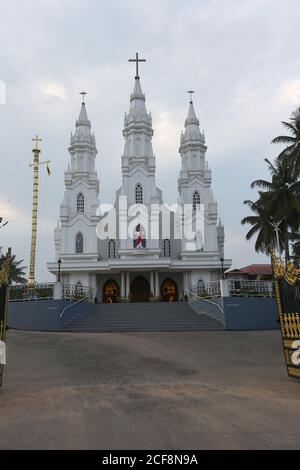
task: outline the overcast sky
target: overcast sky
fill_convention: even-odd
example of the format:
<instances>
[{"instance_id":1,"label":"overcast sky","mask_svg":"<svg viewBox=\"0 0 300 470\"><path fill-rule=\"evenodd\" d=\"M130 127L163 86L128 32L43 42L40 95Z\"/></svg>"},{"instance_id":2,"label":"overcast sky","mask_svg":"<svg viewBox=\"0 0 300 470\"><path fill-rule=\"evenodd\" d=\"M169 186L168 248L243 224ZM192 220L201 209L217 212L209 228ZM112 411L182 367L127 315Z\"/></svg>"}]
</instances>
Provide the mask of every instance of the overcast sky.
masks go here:
<instances>
[{"instance_id":1,"label":"overcast sky","mask_svg":"<svg viewBox=\"0 0 300 470\"><path fill-rule=\"evenodd\" d=\"M129 98L134 82L134 66L127 61L138 51L148 60L141 67L141 82L148 110L152 112L154 132L153 145L157 160L157 184L162 189L165 202L172 203L177 201L177 178L180 170L179 141L188 107L187 89L195 89L195 108L208 145L207 158L213 174L213 190L219 205L219 213L225 226L225 255L233 259L233 268L256 262L268 262L267 258L254 252L253 244L245 241L246 228L240 225L241 218L249 213L242 200L256 198L256 193L248 186L253 179L266 176L264 157L273 158L280 149L269 144L272 138L282 132L281 120L286 120L300 102L300 1L293 0L109 0L0 0L0 80L6 84L6 104L0 104L0 152L1 164L0 215L10 222L0 233L0 247L12 246L14 253L29 266L32 184L32 169L28 168L32 157L32 138L37 132L43 138L41 159L51 159L52 176L48 178L44 167L40 172L40 200L37 257L37 280L44 281L53 279L46 269L46 262L54 259L53 233L64 191L64 174L69 158L67 148L80 108L79 90L88 90L87 109L98 147L97 169L100 180L102 202L113 202L115 190L120 186L123 118L129 107Z\"/></svg>"}]
</instances>

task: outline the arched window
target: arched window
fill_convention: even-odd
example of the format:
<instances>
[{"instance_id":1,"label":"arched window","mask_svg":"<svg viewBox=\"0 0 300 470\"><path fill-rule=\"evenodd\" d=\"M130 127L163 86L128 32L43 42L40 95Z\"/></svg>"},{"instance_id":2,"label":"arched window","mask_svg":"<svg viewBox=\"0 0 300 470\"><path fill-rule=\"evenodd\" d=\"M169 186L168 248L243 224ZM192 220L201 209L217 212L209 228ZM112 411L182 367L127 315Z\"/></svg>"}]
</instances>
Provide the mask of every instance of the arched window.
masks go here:
<instances>
[{"instance_id":1,"label":"arched window","mask_svg":"<svg viewBox=\"0 0 300 470\"><path fill-rule=\"evenodd\" d=\"M136 226L136 230L134 236L133 244L134 248L146 248L146 244L145 233L143 228L140 223Z\"/></svg>"},{"instance_id":2,"label":"arched window","mask_svg":"<svg viewBox=\"0 0 300 470\"><path fill-rule=\"evenodd\" d=\"M83 253L83 236L81 232L79 232L76 236L76 254L80 254Z\"/></svg>"},{"instance_id":3,"label":"arched window","mask_svg":"<svg viewBox=\"0 0 300 470\"><path fill-rule=\"evenodd\" d=\"M193 211L197 211L195 210L199 209L200 205L200 196L198 192L199 191L195 191L193 195Z\"/></svg>"},{"instance_id":4,"label":"arched window","mask_svg":"<svg viewBox=\"0 0 300 470\"><path fill-rule=\"evenodd\" d=\"M84 197L82 193L80 193L77 197L77 212L80 213L84 213Z\"/></svg>"},{"instance_id":5,"label":"arched window","mask_svg":"<svg viewBox=\"0 0 300 470\"><path fill-rule=\"evenodd\" d=\"M164 242L163 249L164 247L164 257L170 258L171 256L171 250L170 241L169 239L165 239Z\"/></svg>"},{"instance_id":6,"label":"arched window","mask_svg":"<svg viewBox=\"0 0 300 470\"><path fill-rule=\"evenodd\" d=\"M143 204L143 189L141 185L139 183L136 187L135 192L135 200L136 204Z\"/></svg>"},{"instance_id":7,"label":"arched window","mask_svg":"<svg viewBox=\"0 0 300 470\"><path fill-rule=\"evenodd\" d=\"M83 291L83 287L81 282L79 280L75 286L75 295L82 295Z\"/></svg>"},{"instance_id":8,"label":"arched window","mask_svg":"<svg viewBox=\"0 0 300 470\"><path fill-rule=\"evenodd\" d=\"M115 246L115 242L114 240L110 240L109 242L108 249L108 257L109 259L117 257L116 256Z\"/></svg>"}]
</instances>

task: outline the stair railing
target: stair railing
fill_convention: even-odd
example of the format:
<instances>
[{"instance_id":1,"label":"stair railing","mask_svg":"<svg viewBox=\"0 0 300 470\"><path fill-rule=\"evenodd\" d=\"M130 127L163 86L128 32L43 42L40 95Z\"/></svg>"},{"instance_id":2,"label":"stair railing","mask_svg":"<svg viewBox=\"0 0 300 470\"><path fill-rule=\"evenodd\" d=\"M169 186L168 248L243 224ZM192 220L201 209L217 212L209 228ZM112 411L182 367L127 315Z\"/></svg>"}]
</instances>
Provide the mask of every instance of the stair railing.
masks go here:
<instances>
[{"instance_id":1,"label":"stair railing","mask_svg":"<svg viewBox=\"0 0 300 470\"><path fill-rule=\"evenodd\" d=\"M62 311L59 318L61 319L63 316L65 312L65 311L86 300L92 296L96 291L98 289L91 289L91 292L89 294L75 302L70 305L66 306Z\"/></svg>"},{"instance_id":2,"label":"stair railing","mask_svg":"<svg viewBox=\"0 0 300 470\"><path fill-rule=\"evenodd\" d=\"M187 293L189 301L189 304L193 310L197 313L199 313L203 311L203 307L201 310L202 302L206 303L218 308L217 309L213 314L212 312L205 310L206 314L211 317L222 323L223 326L225 326L225 315L224 311L221 306L217 303L207 299L199 296L188 289L185 289L186 294Z\"/></svg>"}]
</instances>

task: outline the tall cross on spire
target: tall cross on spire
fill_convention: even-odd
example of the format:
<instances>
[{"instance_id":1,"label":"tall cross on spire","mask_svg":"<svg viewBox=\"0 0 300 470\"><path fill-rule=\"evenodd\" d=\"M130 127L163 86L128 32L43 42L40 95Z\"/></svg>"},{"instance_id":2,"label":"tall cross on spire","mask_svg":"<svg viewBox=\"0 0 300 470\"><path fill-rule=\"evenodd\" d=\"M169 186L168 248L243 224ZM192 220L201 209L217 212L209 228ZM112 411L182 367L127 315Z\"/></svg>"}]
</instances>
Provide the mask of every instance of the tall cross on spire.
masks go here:
<instances>
[{"instance_id":1,"label":"tall cross on spire","mask_svg":"<svg viewBox=\"0 0 300 470\"><path fill-rule=\"evenodd\" d=\"M139 62L146 62L146 59L139 59L139 54L137 51L136 56L136 58L134 59L130 59L127 61L131 62L135 62L136 64L136 74L135 79L139 79L140 78L139 75Z\"/></svg>"},{"instance_id":2,"label":"tall cross on spire","mask_svg":"<svg viewBox=\"0 0 300 470\"><path fill-rule=\"evenodd\" d=\"M190 104L193 103L192 96L194 92L194 90L190 90L186 92L189 94L190 94Z\"/></svg>"},{"instance_id":3,"label":"tall cross on spire","mask_svg":"<svg viewBox=\"0 0 300 470\"><path fill-rule=\"evenodd\" d=\"M40 139L38 135L36 135L36 137L31 140L34 142L35 142L35 150L39 150L38 145L38 143L42 141L41 137Z\"/></svg>"},{"instance_id":4,"label":"tall cross on spire","mask_svg":"<svg viewBox=\"0 0 300 470\"><path fill-rule=\"evenodd\" d=\"M85 95L89 94L83 90L83 91L78 94L82 95L82 102L84 105L85 101Z\"/></svg>"}]
</instances>

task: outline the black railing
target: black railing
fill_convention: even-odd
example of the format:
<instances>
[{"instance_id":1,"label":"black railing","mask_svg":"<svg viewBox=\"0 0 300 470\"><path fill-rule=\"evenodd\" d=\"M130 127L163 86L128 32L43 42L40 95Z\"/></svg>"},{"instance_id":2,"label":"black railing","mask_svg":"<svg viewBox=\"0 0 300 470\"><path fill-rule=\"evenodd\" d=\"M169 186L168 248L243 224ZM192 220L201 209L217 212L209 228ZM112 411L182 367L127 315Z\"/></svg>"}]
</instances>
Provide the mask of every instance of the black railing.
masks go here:
<instances>
[{"instance_id":1,"label":"black railing","mask_svg":"<svg viewBox=\"0 0 300 470\"><path fill-rule=\"evenodd\" d=\"M28 286L28 284L20 285L14 285L10 287L10 292L9 297L10 301L14 301L15 302L19 301L34 300L40 300L53 299L53 291L54 283L38 283L33 288Z\"/></svg>"}]
</instances>

